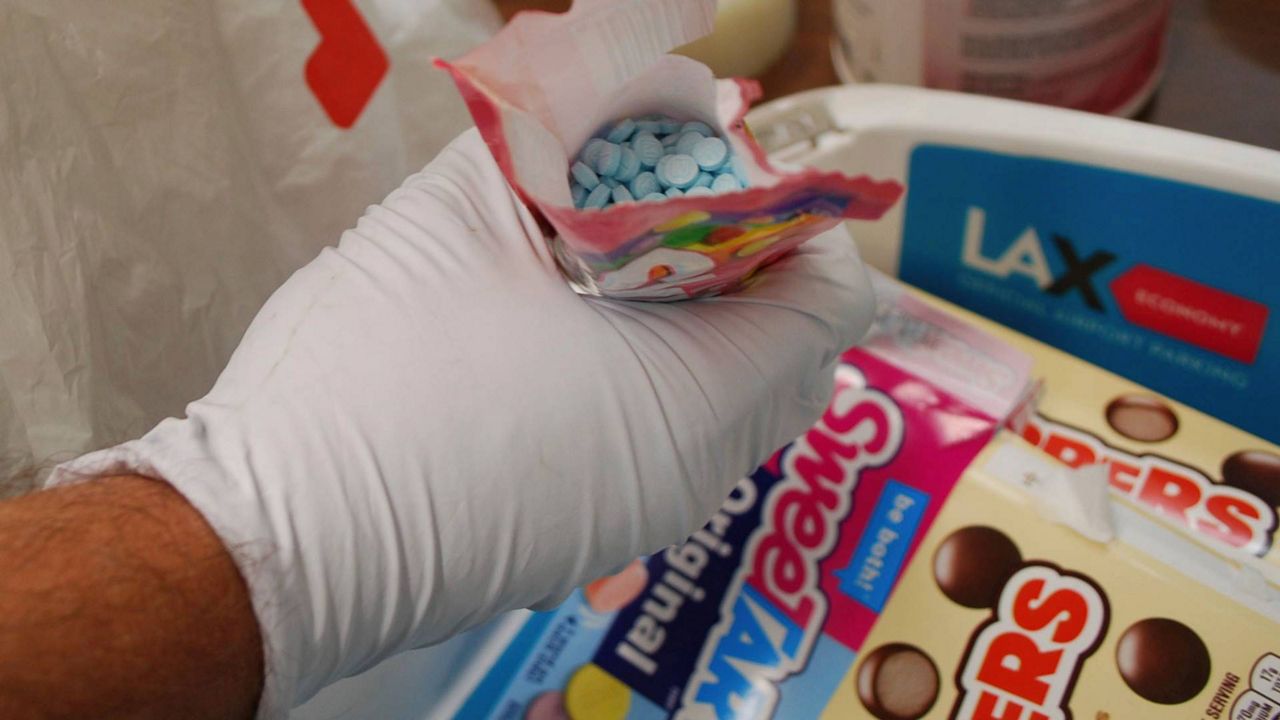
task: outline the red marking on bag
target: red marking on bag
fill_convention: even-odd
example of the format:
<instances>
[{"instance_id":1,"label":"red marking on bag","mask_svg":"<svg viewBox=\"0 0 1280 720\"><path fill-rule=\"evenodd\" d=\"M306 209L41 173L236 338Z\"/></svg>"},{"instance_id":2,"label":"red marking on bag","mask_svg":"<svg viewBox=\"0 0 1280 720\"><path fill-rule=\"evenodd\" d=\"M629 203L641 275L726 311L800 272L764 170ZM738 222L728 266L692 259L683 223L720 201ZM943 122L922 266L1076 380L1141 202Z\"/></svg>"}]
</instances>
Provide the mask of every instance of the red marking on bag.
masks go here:
<instances>
[{"instance_id":1,"label":"red marking on bag","mask_svg":"<svg viewBox=\"0 0 1280 720\"><path fill-rule=\"evenodd\" d=\"M306 63L304 79L334 125L345 129L353 126L389 69L389 59L352 0L302 0L302 5L321 36L320 42Z\"/></svg>"}]
</instances>

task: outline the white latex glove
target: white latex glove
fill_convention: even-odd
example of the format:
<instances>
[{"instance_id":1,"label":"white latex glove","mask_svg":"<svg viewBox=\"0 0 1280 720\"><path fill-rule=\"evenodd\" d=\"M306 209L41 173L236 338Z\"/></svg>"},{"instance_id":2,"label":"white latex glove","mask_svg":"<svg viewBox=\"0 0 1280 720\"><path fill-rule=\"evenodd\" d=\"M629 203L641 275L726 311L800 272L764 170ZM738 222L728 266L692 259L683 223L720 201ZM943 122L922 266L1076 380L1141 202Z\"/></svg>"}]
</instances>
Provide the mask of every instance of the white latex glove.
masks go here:
<instances>
[{"instance_id":1,"label":"white latex glove","mask_svg":"<svg viewBox=\"0 0 1280 720\"><path fill-rule=\"evenodd\" d=\"M477 135L470 131L359 221L341 240L296 274L265 304L209 396L188 406L186 419L166 419L142 439L83 458L55 474L53 482L127 471L168 480L203 514L231 550L249 586L265 641L268 681L258 717L277 718L331 682L362 671L396 652L436 643L512 608L553 606L577 586L691 534L714 512L737 480L810 424L828 401L834 360L867 329L873 309L869 283L846 232L834 230L769 268L744 292L711 300L663 304L628 303L578 296L558 274L539 227L509 188Z\"/></svg>"}]
</instances>

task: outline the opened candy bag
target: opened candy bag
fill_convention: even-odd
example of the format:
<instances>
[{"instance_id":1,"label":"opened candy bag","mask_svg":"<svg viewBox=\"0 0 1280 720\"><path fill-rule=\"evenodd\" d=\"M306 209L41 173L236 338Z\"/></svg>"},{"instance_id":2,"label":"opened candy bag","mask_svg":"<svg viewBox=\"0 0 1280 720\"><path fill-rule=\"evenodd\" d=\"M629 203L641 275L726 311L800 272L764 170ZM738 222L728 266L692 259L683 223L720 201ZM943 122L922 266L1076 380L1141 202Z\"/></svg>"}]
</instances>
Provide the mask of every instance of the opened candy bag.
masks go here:
<instances>
[{"instance_id":1,"label":"opened candy bag","mask_svg":"<svg viewBox=\"0 0 1280 720\"><path fill-rule=\"evenodd\" d=\"M612 297L647 300L675 300L731 290L763 265L844 219L877 219L903 194L899 183L813 170L784 170L770 165L742 122L750 102L761 96L758 84L749 80L716 80L704 64L666 52L712 31L715 0L577 0L567 14L524 12L489 41L454 62L436 61L451 73L498 165L521 198L557 231L552 247L564 273L584 291ZM686 139L672 122L701 128ZM635 157L643 141L654 152L641 163ZM692 151L701 140L712 152ZM606 159L594 152L607 145Z\"/></svg>"}]
</instances>

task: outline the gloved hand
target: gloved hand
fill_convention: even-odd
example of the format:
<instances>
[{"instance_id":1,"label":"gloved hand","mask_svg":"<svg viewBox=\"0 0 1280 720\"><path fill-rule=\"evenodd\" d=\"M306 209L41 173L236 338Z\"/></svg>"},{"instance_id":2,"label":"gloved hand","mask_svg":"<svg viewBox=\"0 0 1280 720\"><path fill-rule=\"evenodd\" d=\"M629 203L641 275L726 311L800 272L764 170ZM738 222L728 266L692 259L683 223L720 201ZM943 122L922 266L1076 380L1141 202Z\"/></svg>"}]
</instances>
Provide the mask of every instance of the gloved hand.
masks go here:
<instances>
[{"instance_id":1,"label":"gloved hand","mask_svg":"<svg viewBox=\"0 0 1280 720\"><path fill-rule=\"evenodd\" d=\"M268 677L259 717L277 717L330 682L362 671L396 652L435 643L512 608L553 606L577 586L689 535L712 514L738 479L814 421L828 399L836 354L859 338L873 312L869 283L846 232L834 230L766 269L746 291L706 301L642 304L583 297L571 291L555 268L539 226L510 190L477 134L470 131L359 221L340 241L294 275L264 306L210 394L187 408L187 419L167 419L141 439L88 456L54 474L55 484L90 475L131 472L167 480L201 512L232 552L249 586L264 638Z\"/></svg>"}]
</instances>

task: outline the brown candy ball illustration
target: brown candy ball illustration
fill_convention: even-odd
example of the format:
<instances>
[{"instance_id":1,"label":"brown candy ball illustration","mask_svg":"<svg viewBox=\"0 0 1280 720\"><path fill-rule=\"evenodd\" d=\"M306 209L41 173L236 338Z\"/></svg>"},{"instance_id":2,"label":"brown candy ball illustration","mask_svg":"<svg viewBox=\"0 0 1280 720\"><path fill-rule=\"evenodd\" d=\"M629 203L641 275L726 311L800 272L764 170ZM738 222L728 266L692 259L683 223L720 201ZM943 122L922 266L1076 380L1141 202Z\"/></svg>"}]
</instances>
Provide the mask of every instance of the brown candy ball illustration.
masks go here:
<instances>
[{"instance_id":1,"label":"brown candy ball illustration","mask_svg":"<svg viewBox=\"0 0 1280 720\"><path fill-rule=\"evenodd\" d=\"M932 659L917 647L901 643L891 643L878 648L864 659L856 677L858 695L865 708L878 720L916 720L924 716L937 700L940 687L940 676Z\"/></svg>"},{"instance_id":2,"label":"brown candy ball illustration","mask_svg":"<svg viewBox=\"0 0 1280 720\"><path fill-rule=\"evenodd\" d=\"M1123 680L1138 695L1154 703L1175 704L1186 702L1200 693L1208 683L1211 669L1210 655L1203 641L1195 631L1178 621L1166 618L1149 618L1133 624L1120 637L1116 651L1116 663Z\"/></svg>"},{"instance_id":3,"label":"brown candy ball illustration","mask_svg":"<svg viewBox=\"0 0 1280 720\"><path fill-rule=\"evenodd\" d=\"M964 606L977 609L994 607L1006 582L1020 567L1022 558L1017 546L1003 532L987 526L969 526L954 532L941 543L934 556L934 577L941 591L952 601Z\"/></svg>"}]
</instances>

